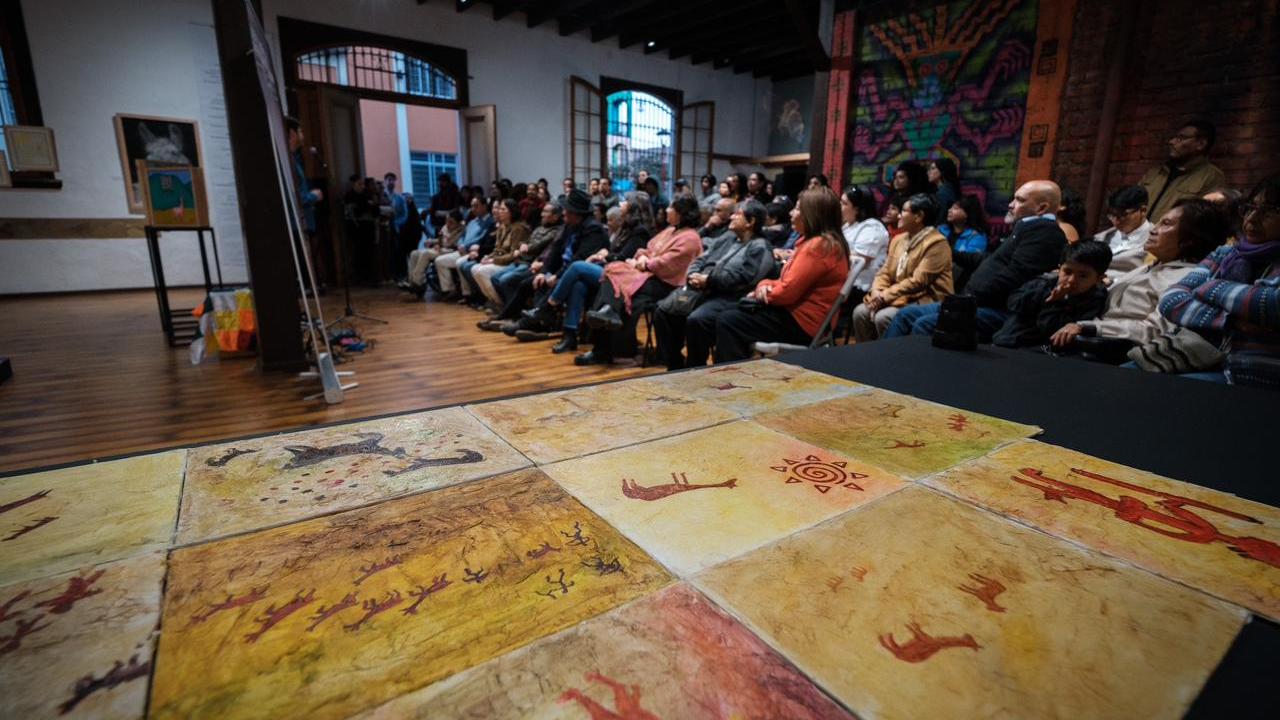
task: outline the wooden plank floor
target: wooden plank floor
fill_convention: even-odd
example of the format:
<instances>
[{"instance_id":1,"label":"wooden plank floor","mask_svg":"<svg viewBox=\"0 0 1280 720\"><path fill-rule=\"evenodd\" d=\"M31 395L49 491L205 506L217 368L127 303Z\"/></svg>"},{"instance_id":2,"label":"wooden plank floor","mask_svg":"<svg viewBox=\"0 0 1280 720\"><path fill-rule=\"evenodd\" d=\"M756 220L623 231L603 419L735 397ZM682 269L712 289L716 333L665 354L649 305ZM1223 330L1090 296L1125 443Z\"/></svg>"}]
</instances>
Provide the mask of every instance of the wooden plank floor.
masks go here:
<instances>
[{"instance_id":1,"label":"wooden plank floor","mask_svg":"<svg viewBox=\"0 0 1280 720\"><path fill-rule=\"evenodd\" d=\"M334 407L301 399L318 388L283 374L259 374L252 359L221 360L192 367L187 348L168 348L161 331L154 294L151 290L0 298L0 356L10 356L16 376L0 385L0 472L164 448L387 413L448 405L653 373L658 369L574 367L571 356L552 356L549 343L519 343L499 333L480 332L474 325L484 315L458 305L413 301L404 292L385 288L353 290L353 301L359 311L388 320L389 324L360 323L374 349L339 367L357 371L360 387L347 393L345 402ZM335 316L342 306L341 296L332 292L325 300L327 318ZM174 292L175 305L190 304L199 294Z\"/></svg>"}]
</instances>

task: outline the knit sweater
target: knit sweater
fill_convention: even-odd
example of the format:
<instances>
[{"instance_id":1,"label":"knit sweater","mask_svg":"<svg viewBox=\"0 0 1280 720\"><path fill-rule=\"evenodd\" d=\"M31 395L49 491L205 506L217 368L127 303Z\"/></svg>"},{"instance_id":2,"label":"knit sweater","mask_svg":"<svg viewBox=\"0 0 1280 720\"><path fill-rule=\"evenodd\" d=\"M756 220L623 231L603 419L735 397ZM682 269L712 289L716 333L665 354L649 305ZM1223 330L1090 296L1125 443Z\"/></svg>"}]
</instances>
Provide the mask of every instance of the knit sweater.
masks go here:
<instances>
[{"instance_id":1,"label":"knit sweater","mask_svg":"<svg viewBox=\"0 0 1280 720\"><path fill-rule=\"evenodd\" d=\"M838 298L849 271L849 264L841 251L825 251L819 238L805 238L796 243L794 254L786 264L778 280L762 280L756 287L768 287L767 304L786 308L805 332L812 337L816 335L827 313Z\"/></svg>"}]
</instances>

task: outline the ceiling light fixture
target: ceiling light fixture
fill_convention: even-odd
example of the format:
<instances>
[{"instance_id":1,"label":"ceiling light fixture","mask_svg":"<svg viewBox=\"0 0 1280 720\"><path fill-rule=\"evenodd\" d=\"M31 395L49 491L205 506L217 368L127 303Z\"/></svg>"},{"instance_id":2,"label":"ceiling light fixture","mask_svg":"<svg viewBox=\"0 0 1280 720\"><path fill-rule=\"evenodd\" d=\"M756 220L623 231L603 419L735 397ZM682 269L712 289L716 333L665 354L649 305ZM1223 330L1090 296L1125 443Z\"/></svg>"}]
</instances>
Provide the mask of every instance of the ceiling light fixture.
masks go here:
<instances>
[{"instance_id":1,"label":"ceiling light fixture","mask_svg":"<svg viewBox=\"0 0 1280 720\"><path fill-rule=\"evenodd\" d=\"M647 46L648 48L652 48L656 46L656 42L651 40L652 41L648 41Z\"/></svg>"}]
</instances>

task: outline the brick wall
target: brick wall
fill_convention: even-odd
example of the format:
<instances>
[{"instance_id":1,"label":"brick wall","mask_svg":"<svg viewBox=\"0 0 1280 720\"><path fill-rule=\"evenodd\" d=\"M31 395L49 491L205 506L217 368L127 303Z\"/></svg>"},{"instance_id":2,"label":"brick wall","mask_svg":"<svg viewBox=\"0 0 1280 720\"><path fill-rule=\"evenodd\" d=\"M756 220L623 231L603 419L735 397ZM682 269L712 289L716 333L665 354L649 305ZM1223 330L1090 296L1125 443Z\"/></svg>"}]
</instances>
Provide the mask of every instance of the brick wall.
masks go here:
<instances>
[{"instance_id":1,"label":"brick wall","mask_svg":"<svg viewBox=\"0 0 1280 720\"><path fill-rule=\"evenodd\" d=\"M1246 190L1265 175L1280 171L1280 0L1145 0L1132 38L1119 38L1120 3L1140 0L1081 0L1069 56L1070 72L1063 99L1061 128L1054 165L1054 179L1082 194L1086 193L1105 91L1108 53L1114 42L1134 43L1131 70L1126 82L1106 179L1107 191L1136 182L1148 168L1167 157L1167 140L1181 122L1196 116L1208 117L1218 127L1218 139L1210 159L1225 172L1229 186Z\"/></svg>"}]
</instances>

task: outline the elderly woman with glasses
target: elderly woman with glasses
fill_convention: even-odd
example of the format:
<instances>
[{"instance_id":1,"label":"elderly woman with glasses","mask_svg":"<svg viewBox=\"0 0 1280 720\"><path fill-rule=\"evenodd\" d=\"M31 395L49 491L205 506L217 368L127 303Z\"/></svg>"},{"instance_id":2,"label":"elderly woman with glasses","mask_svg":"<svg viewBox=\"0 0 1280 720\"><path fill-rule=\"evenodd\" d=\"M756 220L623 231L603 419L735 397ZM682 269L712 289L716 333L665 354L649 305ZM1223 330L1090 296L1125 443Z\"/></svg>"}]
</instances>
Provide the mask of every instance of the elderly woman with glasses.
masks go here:
<instances>
[{"instance_id":1,"label":"elderly woman with glasses","mask_svg":"<svg viewBox=\"0 0 1280 720\"><path fill-rule=\"evenodd\" d=\"M1221 372L1226 381L1236 384L1280 389L1280 174L1275 174L1258 184L1239 208L1243 218L1243 236L1238 245L1220 247L1162 297L1159 308L1164 317L1182 327L1190 329L1220 348L1225 355Z\"/></svg>"}]
</instances>

